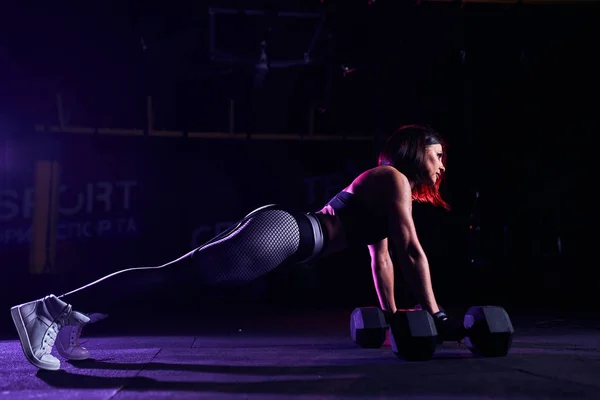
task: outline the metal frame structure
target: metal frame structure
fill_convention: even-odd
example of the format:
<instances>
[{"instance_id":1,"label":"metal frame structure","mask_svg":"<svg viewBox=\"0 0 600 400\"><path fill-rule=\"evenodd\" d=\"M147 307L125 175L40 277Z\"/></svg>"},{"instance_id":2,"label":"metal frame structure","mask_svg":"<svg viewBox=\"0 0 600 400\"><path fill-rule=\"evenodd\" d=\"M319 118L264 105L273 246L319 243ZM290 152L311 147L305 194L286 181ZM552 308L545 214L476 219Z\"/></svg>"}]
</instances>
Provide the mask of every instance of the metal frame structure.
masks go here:
<instances>
[{"instance_id":1,"label":"metal frame structure","mask_svg":"<svg viewBox=\"0 0 600 400\"><path fill-rule=\"evenodd\" d=\"M257 56L256 60L244 60L240 57L217 49L216 41L217 37L216 31L217 19L217 15L222 14L242 14L250 16L264 16L268 14L265 10L251 9L237 9L212 7L208 9L209 17L209 56L211 61L224 62L239 62L251 64L255 64L260 63L263 59L262 55ZM305 18L318 20L316 28L311 41L303 55L296 60L284 60L268 59L268 68L283 68L312 63L311 55L322 29L323 23L323 15L319 13L283 11L273 11L274 17L291 18Z\"/></svg>"}]
</instances>

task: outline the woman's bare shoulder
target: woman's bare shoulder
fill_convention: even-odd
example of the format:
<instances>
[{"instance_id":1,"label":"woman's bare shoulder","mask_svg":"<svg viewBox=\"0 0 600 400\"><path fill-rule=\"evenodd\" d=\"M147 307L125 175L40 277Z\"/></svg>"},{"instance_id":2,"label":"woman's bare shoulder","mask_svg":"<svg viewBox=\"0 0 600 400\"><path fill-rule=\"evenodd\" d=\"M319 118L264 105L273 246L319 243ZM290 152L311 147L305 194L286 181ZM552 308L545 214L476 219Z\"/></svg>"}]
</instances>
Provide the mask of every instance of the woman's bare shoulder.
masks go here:
<instances>
[{"instance_id":1,"label":"woman's bare shoulder","mask_svg":"<svg viewBox=\"0 0 600 400\"><path fill-rule=\"evenodd\" d=\"M348 189L352 192L363 191L375 194L374 192L393 194L398 195L407 191L410 192L410 183L405 175L392 166L379 166L365 171L355 179Z\"/></svg>"}]
</instances>

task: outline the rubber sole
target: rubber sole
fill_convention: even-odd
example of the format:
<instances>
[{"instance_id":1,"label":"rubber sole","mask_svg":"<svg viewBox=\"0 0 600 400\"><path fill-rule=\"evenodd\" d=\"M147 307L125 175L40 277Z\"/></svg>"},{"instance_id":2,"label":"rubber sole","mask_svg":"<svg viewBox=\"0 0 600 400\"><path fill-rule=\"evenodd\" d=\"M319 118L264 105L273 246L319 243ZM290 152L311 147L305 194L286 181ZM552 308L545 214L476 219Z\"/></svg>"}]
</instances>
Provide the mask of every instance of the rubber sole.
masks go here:
<instances>
[{"instance_id":1,"label":"rubber sole","mask_svg":"<svg viewBox=\"0 0 600 400\"><path fill-rule=\"evenodd\" d=\"M11 308L11 314L13 322L17 330L22 348L25 356L30 363L36 367L42 369L46 370L55 371L60 369L60 365L46 363L38 359L34 356L29 337L28 336L26 328L19 309L21 306L15 306Z\"/></svg>"},{"instance_id":2,"label":"rubber sole","mask_svg":"<svg viewBox=\"0 0 600 400\"><path fill-rule=\"evenodd\" d=\"M74 357L70 355L64 350L61 347L57 338L57 342L55 342L55 346L59 355L69 360L78 361L80 361L85 360L89 358L89 354L85 356L81 357Z\"/></svg>"}]
</instances>

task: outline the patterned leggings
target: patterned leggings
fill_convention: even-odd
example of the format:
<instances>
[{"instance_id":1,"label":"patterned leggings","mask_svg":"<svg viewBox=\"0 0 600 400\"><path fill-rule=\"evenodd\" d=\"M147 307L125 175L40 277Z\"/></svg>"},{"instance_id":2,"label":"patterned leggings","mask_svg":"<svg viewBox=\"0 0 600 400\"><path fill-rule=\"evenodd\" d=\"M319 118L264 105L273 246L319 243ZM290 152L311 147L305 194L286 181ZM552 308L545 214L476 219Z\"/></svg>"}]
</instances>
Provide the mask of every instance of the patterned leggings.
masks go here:
<instances>
[{"instance_id":1,"label":"patterned leggings","mask_svg":"<svg viewBox=\"0 0 600 400\"><path fill-rule=\"evenodd\" d=\"M268 273L281 265L305 262L319 256L323 251L325 244L325 238L319 219L313 214L300 212L276 205L270 205L255 210L231 228L199 247L177 259L161 266L131 268L118 271L60 296L62 300L73 305L74 309L84 311L100 311L106 302L113 303L117 301L119 293L130 295L139 292L143 292L157 285L173 279L182 279L182 275L189 276L200 284L212 286L244 284Z\"/></svg>"}]
</instances>

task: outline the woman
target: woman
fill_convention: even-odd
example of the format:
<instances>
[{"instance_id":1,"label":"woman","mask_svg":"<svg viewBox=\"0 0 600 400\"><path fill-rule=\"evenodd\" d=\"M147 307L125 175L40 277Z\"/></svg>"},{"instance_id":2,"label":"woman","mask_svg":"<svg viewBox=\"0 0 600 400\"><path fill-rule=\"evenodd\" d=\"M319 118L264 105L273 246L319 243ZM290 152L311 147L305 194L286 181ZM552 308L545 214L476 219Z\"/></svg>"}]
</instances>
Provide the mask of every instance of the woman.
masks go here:
<instances>
[{"instance_id":1,"label":"woman","mask_svg":"<svg viewBox=\"0 0 600 400\"><path fill-rule=\"evenodd\" d=\"M90 321L89 317L72 309L71 304L82 310L100 310L110 301L116 301L115 293L148 287L172 279L192 276L198 283L210 285L239 284L251 281L281 266L304 262L357 246L368 246L371 257L372 274L382 309L393 313L397 310L394 297L394 266L401 266L409 287L424 309L433 315L444 340L456 339L457 323L440 310L432 289L428 261L418 239L411 214L413 200L449 208L438 192L444 169L443 141L437 132L428 127L409 125L400 128L387 140L379 156L378 166L362 173L346 188L335 196L323 209L314 213L304 213L276 205L266 206L254 211L229 230L180 258L162 266L135 268L119 271L59 297L50 295L38 300L13 307L11 312L26 357L32 364L41 369L58 370L61 362L50 353L55 341L60 354L71 359L86 359L87 351L78 345L77 339L82 327ZM395 254L393 261L389 253Z\"/></svg>"}]
</instances>

